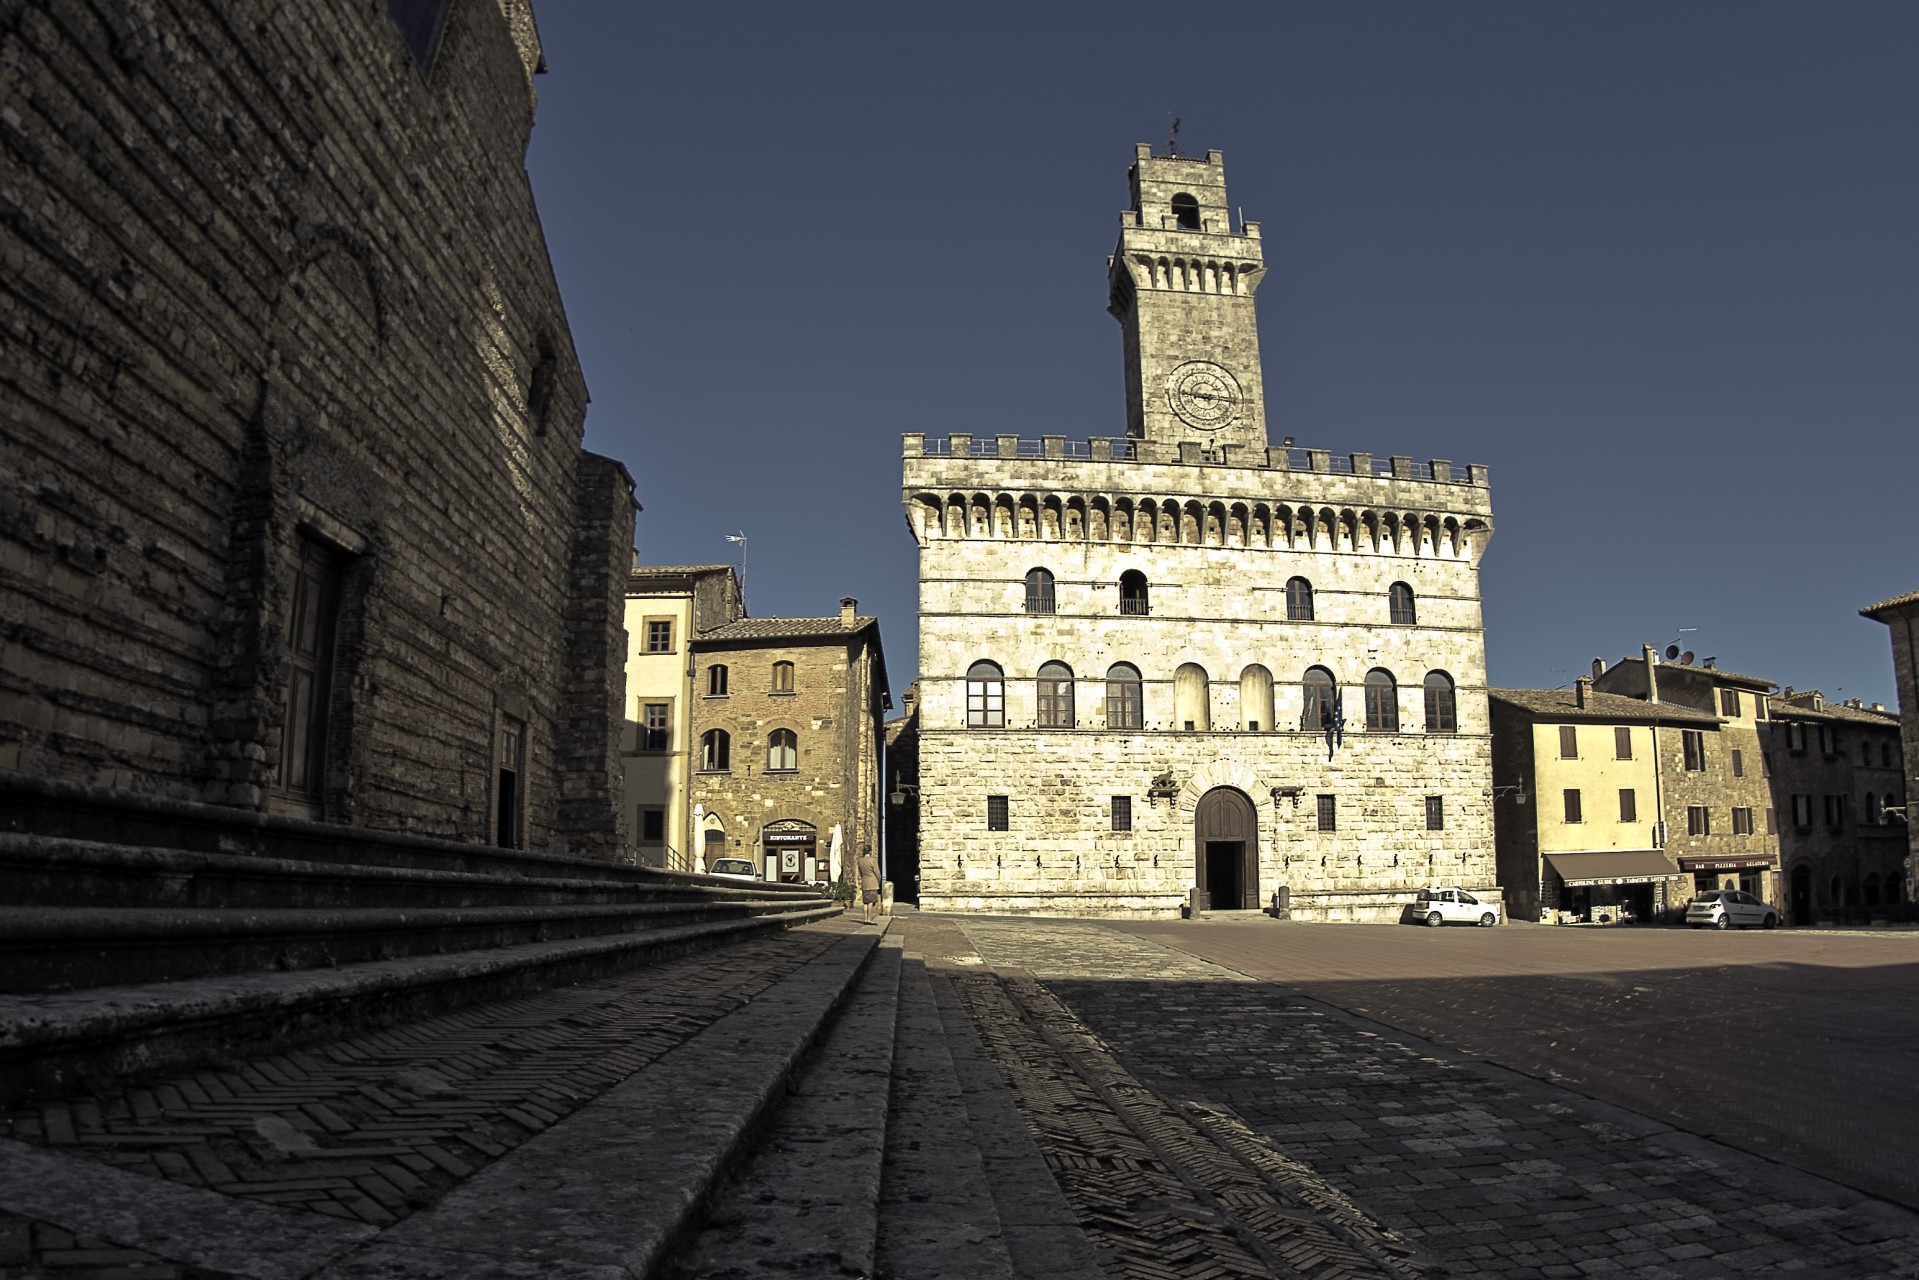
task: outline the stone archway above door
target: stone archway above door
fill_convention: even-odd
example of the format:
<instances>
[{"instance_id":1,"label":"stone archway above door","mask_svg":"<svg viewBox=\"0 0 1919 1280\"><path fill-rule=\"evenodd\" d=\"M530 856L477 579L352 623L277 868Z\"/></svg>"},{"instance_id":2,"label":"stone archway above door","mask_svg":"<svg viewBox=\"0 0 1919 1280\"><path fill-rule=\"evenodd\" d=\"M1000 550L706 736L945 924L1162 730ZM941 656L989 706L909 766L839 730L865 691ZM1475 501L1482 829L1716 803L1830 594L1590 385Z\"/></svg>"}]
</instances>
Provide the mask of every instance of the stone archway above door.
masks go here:
<instances>
[{"instance_id":1,"label":"stone archway above door","mask_svg":"<svg viewBox=\"0 0 1919 1280\"><path fill-rule=\"evenodd\" d=\"M1262 784L1257 772L1246 764L1217 758L1200 766L1183 784L1175 801L1175 810L1188 824L1193 820L1202 797L1211 790L1223 787L1239 791L1251 800L1259 821L1263 824L1271 817L1272 807L1268 786Z\"/></svg>"}]
</instances>

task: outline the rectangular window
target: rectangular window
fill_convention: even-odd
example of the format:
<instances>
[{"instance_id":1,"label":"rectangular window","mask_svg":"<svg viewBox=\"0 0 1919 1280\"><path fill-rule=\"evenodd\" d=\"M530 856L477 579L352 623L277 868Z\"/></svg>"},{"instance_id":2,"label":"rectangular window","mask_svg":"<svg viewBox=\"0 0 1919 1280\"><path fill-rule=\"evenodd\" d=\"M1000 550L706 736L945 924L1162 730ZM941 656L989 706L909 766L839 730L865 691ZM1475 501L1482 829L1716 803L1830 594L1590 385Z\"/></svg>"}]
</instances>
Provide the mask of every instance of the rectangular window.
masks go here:
<instances>
[{"instance_id":1,"label":"rectangular window","mask_svg":"<svg viewBox=\"0 0 1919 1280\"><path fill-rule=\"evenodd\" d=\"M716 664L708 668L707 677L707 697L728 697L729 683L729 668L725 665Z\"/></svg>"},{"instance_id":2,"label":"rectangular window","mask_svg":"<svg viewBox=\"0 0 1919 1280\"><path fill-rule=\"evenodd\" d=\"M651 618L644 620L645 654L669 654L674 652L672 619Z\"/></svg>"},{"instance_id":3,"label":"rectangular window","mask_svg":"<svg viewBox=\"0 0 1919 1280\"><path fill-rule=\"evenodd\" d=\"M670 748L670 702L648 702L641 705L641 724L639 750L643 752L664 752Z\"/></svg>"},{"instance_id":4,"label":"rectangular window","mask_svg":"<svg viewBox=\"0 0 1919 1280\"><path fill-rule=\"evenodd\" d=\"M1737 807L1732 810L1732 831L1734 835L1753 835L1753 810L1748 807Z\"/></svg>"},{"instance_id":5,"label":"rectangular window","mask_svg":"<svg viewBox=\"0 0 1919 1280\"><path fill-rule=\"evenodd\" d=\"M1710 810L1704 806L1689 806L1687 810L1687 826L1688 836L1705 836L1710 834Z\"/></svg>"},{"instance_id":6,"label":"rectangular window","mask_svg":"<svg viewBox=\"0 0 1919 1280\"><path fill-rule=\"evenodd\" d=\"M1631 728L1623 726L1615 727L1615 759L1620 760L1632 760L1634 756Z\"/></svg>"},{"instance_id":7,"label":"rectangular window","mask_svg":"<svg viewBox=\"0 0 1919 1280\"><path fill-rule=\"evenodd\" d=\"M1777 835L1778 828L1776 808L1768 806L1765 811L1766 831L1769 835Z\"/></svg>"},{"instance_id":8,"label":"rectangular window","mask_svg":"<svg viewBox=\"0 0 1919 1280\"><path fill-rule=\"evenodd\" d=\"M344 578L344 558L313 539L302 538L295 572L286 639L287 678L278 780L279 790L318 817L325 785L327 733L335 657L335 638Z\"/></svg>"},{"instance_id":9,"label":"rectangular window","mask_svg":"<svg viewBox=\"0 0 1919 1280\"><path fill-rule=\"evenodd\" d=\"M1798 722L1788 722L1786 729L1787 744L1789 752L1793 754L1803 754L1806 748L1805 726Z\"/></svg>"},{"instance_id":10,"label":"rectangular window","mask_svg":"<svg viewBox=\"0 0 1919 1280\"><path fill-rule=\"evenodd\" d=\"M1682 733L1682 743L1685 771L1703 771L1705 767L1703 740L1703 731L1685 729Z\"/></svg>"},{"instance_id":11,"label":"rectangular window","mask_svg":"<svg viewBox=\"0 0 1919 1280\"><path fill-rule=\"evenodd\" d=\"M1559 757L1565 759L1578 759L1577 731L1576 726L1562 724L1559 728Z\"/></svg>"},{"instance_id":12,"label":"rectangular window","mask_svg":"<svg viewBox=\"0 0 1919 1280\"><path fill-rule=\"evenodd\" d=\"M1769 779L1771 776L1770 759L1770 750L1762 747L1761 754L1761 777Z\"/></svg>"},{"instance_id":13,"label":"rectangular window","mask_svg":"<svg viewBox=\"0 0 1919 1280\"><path fill-rule=\"evenodd\" d=\"M1010 829L1009 797L1002 795L988 795L987 800L987 821L988 831L1006 831Z\"/></svg>"},{"instance_id":14,"label":"rectangular window","mask_svg":"<svg viewBox=\"0 0 1919 1280\"><path fill-rule=\"evenodd\" d=\"M1729 753L1731 773L1734 778L1744 777L1743 760L1743 750L1739 748L1732 748Z\"/></svg>"},{"instance_id":15,"label":"rectangular window","mask_svg":"<svg viewBox=\"0 0 1919 1280\"><path fill-rule=\"evenodd\" d=\"M664 843L665 825L665 809L658 807L643 807L639 809L640 829L640 844L645 845L658 845Z\"/></svg>"},{"instance_id":16,"label":"rectangular window","mask_svg":"<svg viewBox=\"0 0 1919 1280\"><path fill-rule=\"evenodd\" d=\"M1317 798L1316 814L1317 818L1317 831L1328 832L1336 830L1336 796L1329 794L1319 794Z\"/></svg>"},{"instance_id":17,"label":"rectangular window","mask_svg":"<svg viewBox=\"0 0 1919 1280\"><path fill-rule=\"evenodd\" d=\"M1803 794L1792 794L1791 799L1792 820L1795 828L1803 830L1811 828L1812 822L1811 795Z\"/></svg>"},{"instance_id":18,"label":"rectangular window","mask_svg":"<svg viewBox=\"0 0 1919 1280\"><path fill-rule=\"evenodd\" d=\"M1426 829L1430 831L1440 831L1444 829L1444 814L1443 797L1438 795L1430 795L1425 798L1426 824Z\"/></svg>"},{"instance_id":19,"label":"rectangular window","mask_svg":"<svg viewBox=\"0 0 1919 1280\"><path fill-rule=\"evenodd\" d=\"M1618 791L1619 803L1619 820L1623 823L1637 822L1636 797L1635 789L1623 788Z\"/></svg>"},{"instance_id":20,"label":"rectangular window","mask_svg":"<svg viewBox=\"0 0 1919 1280\"><path fill-rule=\"evenodd\" d=\"M1116 832L1130 832L1132 828L1131 796L1112 796L1111 801L1111 829Z\"/></svg>"},{"instance_id":21,"label":"rectangular window","mask_svg":"<svg viewBox=\"0 0 1919 1280\"><path fill-rule=\"evenodd\" d=\"M1720 695L1721 714L1726 717L1738 717L1741 713L1741 698L1740 693L1737 689L1721 688Z\"/></svg>"},{"instance_id":22,"label":"rectangular window","mask_svg":"<svg viewBox=\"0 0 1919 1280\"><path fill-rule=\"evenodd\" d=\"M773 663L771 681L771 692L778 694L789 694L795 691L795 671L793 662L784 660Z\"/></svg>"},{"instance_id":23,"label":"rectangular window","mask_svg":"<svg viewBox=\"0 0 1919 1280\"><path fill-rule=\"evenodd\" d=\"M504 848L520 848L522 841L522 828L525 722L512 716L502 715L499 732L499 753L496 792L496 812L495 845Z\"/></svg>"},{"instance_id":24,"label":"rectangular window","mask_svg":"<svg viewBox=\"0 0 1919 1280\"><path fill-rule=\"evenodd\" d=\"M1828 726L1820 725L1816 729L1819 749L1822 755L1830 757L1836 754L1836 736Z\"/></svg>"},{"instance_id":25,"label":"rectangular window","mask_svg":"<svg viewBox=\"0 0 1919 1280\"><path fill-rule=\"evenodd\" d=\"M1825 817L1827 826L1837 830L1845 825L1847 796L1841 795L1826 795L1825 800Z\"/></svg>"},{"instance_id":26,"label":"rectangular window","mask_svg":"<svg viewBox=\"0 0 1919 1280\"><path fill-rule=\"evenodd\" d=\"M1569 824L1576 824L1583 821L1581 791L1577 789L1565 789L1563 793L1564 815L1564 821Z\"/></svg>"}]
</instances>

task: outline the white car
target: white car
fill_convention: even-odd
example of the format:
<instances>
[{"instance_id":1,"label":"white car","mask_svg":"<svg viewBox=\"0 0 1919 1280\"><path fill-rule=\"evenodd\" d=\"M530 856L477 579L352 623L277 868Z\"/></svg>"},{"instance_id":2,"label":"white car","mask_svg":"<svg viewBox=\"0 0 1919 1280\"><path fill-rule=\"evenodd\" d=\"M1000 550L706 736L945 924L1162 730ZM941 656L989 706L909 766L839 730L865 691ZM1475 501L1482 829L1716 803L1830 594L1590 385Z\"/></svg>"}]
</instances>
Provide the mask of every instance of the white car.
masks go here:
<instances>
[{"instance_id":1,"label":"white car","mask_svg":"<svg viewBox=\"0 0 1919 1280\"><path fill-rule=\"evenodd\" d=\"M1426 924L1435 928L1450 922L1475 924L1482 927L1490 927L1500 923L1500 905L1495 901L1483 901L1468 891L1455 887L1432 887L1420 890L1413 908L1414 914Z\"/></svg>"},{"instance_id":2,"label":"white car","mask_svg":"<svg viewBox=\"0 0 1919 1280\"><path fill-rule=\"evenodd\" d=\"M1709 892L1694 898L1686 910L1686 923L1693 928L1715 927L1721 929L1755 926L1767 929L1775 928L1779 916L1774 908L1750 894L1737 890L1723 889Z\"/></svg>"},{"instance_id":3,"label":"white car","mask_svg":"<svg viewBox=\"0 0 1919 1280\"><path fill-rule=\"evenodd\" d=\"M721 858L714 861L707 873L712 876L740 880L757 881L758 877L750 860L734 858Z\"/></svg>"}]
</instances>

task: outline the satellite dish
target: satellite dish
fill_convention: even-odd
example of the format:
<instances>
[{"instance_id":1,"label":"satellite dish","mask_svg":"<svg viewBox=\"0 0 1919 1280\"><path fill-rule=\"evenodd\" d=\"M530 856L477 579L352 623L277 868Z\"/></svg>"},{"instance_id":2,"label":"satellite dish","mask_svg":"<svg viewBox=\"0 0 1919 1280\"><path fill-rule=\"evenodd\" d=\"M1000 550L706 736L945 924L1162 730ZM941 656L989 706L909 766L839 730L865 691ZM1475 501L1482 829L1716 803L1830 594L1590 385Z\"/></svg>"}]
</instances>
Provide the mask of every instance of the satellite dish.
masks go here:
<instances>
[{"instance_id":1,"label":"satellite dish","mask_svg":"<svg viewBox=\"0 0 1919 1280\"><path fill-rule=\"evenodd\" d=\"M1678 658L1681 652L1680 647L1677 643L1672 643L1667 646L1663 654L1669 661Z\"/></svg>"},{"instance_id":2,"label":"satellite dish","mask_svg":"<svg viewBox=\"0 0 1919 1280\"><path fill-rule=\"evenodd\" d=\"M1691 666L1695 659L1695 654L1691 651L1686 651L1679 656L1679 661L1682 666Z\"/></svg>"}]
</instances>

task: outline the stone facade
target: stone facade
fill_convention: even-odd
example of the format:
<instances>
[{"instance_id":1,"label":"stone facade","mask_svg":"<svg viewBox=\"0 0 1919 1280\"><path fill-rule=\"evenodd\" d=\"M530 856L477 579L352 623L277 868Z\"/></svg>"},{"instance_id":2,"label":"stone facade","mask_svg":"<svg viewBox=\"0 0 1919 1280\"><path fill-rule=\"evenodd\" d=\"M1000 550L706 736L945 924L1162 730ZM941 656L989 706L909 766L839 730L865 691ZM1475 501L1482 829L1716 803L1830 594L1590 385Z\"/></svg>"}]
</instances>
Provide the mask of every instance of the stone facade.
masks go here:
<instances>
[{"instance_id":1,"label":"stone facade","mask_svg":"<svg viewBox=\"0 0 1919 1280\"><path fill-rule=\"evenodd\" d=\"M840 875L850 875L862 842L880 849L882 785L881 730L883 714L891 705L877 619L859 614L849 596L838 618L746 619L691 637L694 691L691 725L694 757L687 848L697 850L702 869L720 856L750 858L764 877L806 881L831 879L834 836L840 840Z\"/></svg>"},{"instance_id":2,"label":"stone facade","mask_svg":"<svg viewBox=\"0 0 1919 1280\"><path fill-rule=\"evenodd\" d=\"M1393 919L1418 886L1438 882L1493 888L1488 721L1477 569L1492 528L1485 468L1266 446L1252 297L1262 266L1255 224L1232 231L1220 158L1151 157L1142 148L1132 173L1134 201L1109 267L1109 305L1121 323L1129 406L1128 436L1084 441L956 434L943 443L906 436L903 501L920 554L919 788L921 904L930 909L1067 914L1175 914L1199 891L1216 907L1259 907L1279 889L1296 917ZM1344 736L1328 734L1317 680L1345 714Z\"/></svg>"},{"instance_id":3,"label":"stone facade","mask_svg":"<svg viewBox=\"0 0 1919 1280\"><path fill-rule=\"evenodd\" d=\"M1595 675L1594 689L1658 705L1717 717L1717 731L1690 722L1673 726L1662 719L1656 730L1664 848L1693 879L1696 892L1725 887L1742 889L1775 906L1784 906L1779 875L1779 840L1769 812L1772 802L1762 738L1770 680L1713 669L1660 663L1648 647L1639 658L1628 658Z\"/></svg>"},{"instance_id":4,"label":"stone facade","mask_svg":"<svg viewBox=\"0 0 1919 1280\"><path fill-rule=\"evenodd\" d=\"M1894 713L1850 703L1827 703L1818 691L1788 691L1771 699L1765 732L1769 779L1780 839L1785 900L1792 923L1868 919L1912 898L1907 870L1907 830L1899 722Z\"/></svg>"},{"instance_id":5,"label":"stone facade","mask_svg":"<svg viewBox=\"0 0 1919 1280\"><path fill-rule=\"evenodd\" d=\"M359 825L616 857L625 840L617 797L622 588L631 556L631 480L618 464L580 449L586 398L523 165L541 56L524 0L422 5L405 32L382 6L159 2L135 7L16 5L3 35L9 78L0 291L0 578L8 604L0 645L0 769Z\"/></svg>"},{"instance_id":6,"label":"stone facade","mask_svg":"<svg viewBox=\"0 0 1919 1280\"><path fill-rule=\"evenodd\" d=\"M625 602L627 707L621 738L625 813L631 835L632 861L678 871L695 870L695 852L688 844L695 688L690 646L692 637L740 621L746 612L738 578L730 565L635 567L628 578Z\"/></svg>"},{"instance_id":7,"label":"stone facade","mask_svg":"<svg viewBox=\"0 0 1919 1280\"><path fill-rule=\"evenodd\" d=\"M1862 615L1883 623L1889 628L1903 750L1903 791L1908 797L1919 793L1919 590L1885 600L1861 610ZM1919 822L1913 822L1908 814L1908 877L1919 863Z\"/></svg>"}]
</instances>

